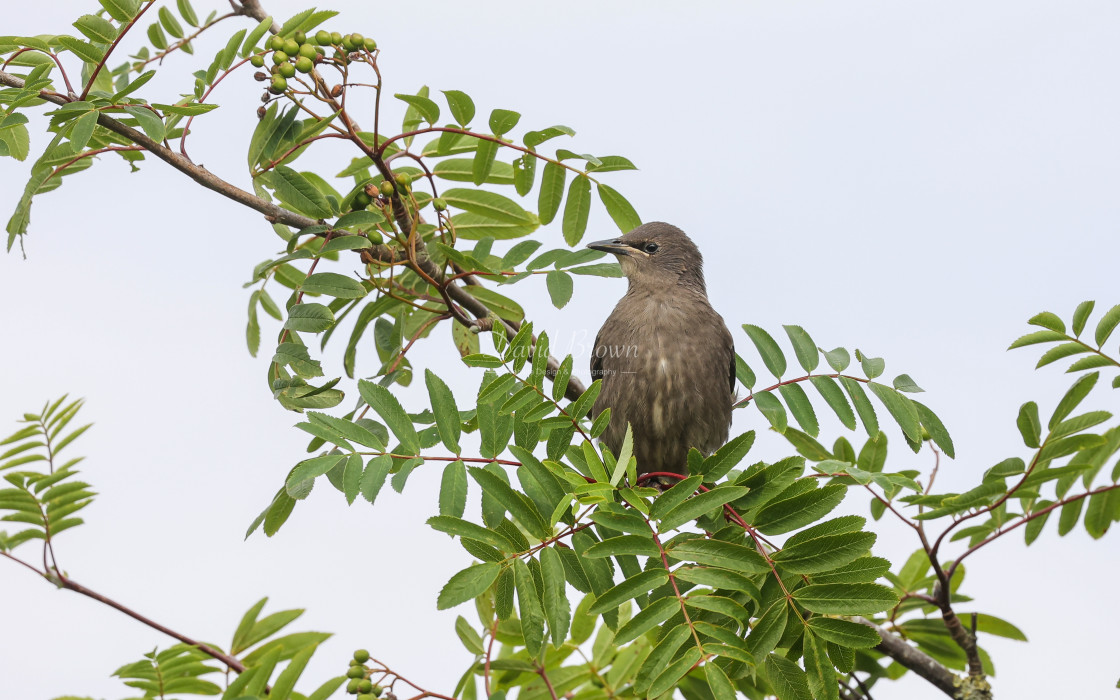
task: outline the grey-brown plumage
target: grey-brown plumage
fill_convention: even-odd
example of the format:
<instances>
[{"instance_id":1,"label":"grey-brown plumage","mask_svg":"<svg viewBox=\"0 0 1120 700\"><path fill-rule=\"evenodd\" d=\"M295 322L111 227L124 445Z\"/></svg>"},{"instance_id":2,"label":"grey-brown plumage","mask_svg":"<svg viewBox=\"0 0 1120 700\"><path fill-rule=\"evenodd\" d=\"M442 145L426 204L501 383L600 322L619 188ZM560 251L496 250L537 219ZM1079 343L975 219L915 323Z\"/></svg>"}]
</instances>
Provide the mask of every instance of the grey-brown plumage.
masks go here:
<instances>
[{"instance_id":1,"label":"grey-brown plumage","mask_svg":"<svg viewBox=\"0 0 1120 700\"><path fill-rule=\"evenodd\" d=\"M735 377L733 340L722 319L708 301L699 250L681 229L665 223L652 221L619 238L591 243L588 247L617 255L629 287L602 327L596 339L591 361L592 380L602 379L601 391L591 411L594 418L607 408L612 408L610 424L600 438L617 455L624 440L627 423L631 425L638 473L669 472L687 475L687 453L691 446L708 455L727 441L731 418Z\"/></svg>"}]
</instances>

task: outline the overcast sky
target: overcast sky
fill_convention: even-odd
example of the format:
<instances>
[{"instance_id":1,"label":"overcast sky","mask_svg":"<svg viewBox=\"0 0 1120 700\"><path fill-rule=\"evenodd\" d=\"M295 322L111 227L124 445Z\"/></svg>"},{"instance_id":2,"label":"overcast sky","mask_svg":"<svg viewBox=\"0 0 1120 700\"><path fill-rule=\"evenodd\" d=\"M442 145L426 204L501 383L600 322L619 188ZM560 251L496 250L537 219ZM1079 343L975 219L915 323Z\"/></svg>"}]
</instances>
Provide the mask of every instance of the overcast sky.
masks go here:
<instances>
[{"instance_id":1,"label":"overcast sky","mask_svg":"<svg viewBox=\"0 0 1120 700\"><path fill-rule=\"evenodd\" d=\"M1024 452L1013 421L1020 403L1034 398L1047 414L1071 380L1056 365L1035 373L1036 350L1004 351L1043 308L1068 318L1078 301L1120 304L1120 197L1120 5L1105 1L877 2L573 2L558 4L507 2L349 3L328 28L377 38L388 92L458 89L473 95L481 115L496 107L518 110L527 129L562 123L577 129L573 151L629 156L641 169L606 180L629 197L643 218L682 225L704 252L710 292L746 359L762 370L739 324L802 324L821 346L857 348L886 359L888 376L909 372L954 435L958 457L938 477L944 490L966 490L991 464ZM365 647L422 686L448 694L469 660L451 629L458 613L477 623L472 605L437 614L435 596L448 577L471 561L460 547L423 524L437 510L438 468L418 469L402 496L386 489L374 509L360 501L348 509L339 494L322 483L275 538L241 536L305 450L306 437L266 390L268 327L263 358L249 358L243 338L251 267L279 249L278 241L260 216L199 188L157 161L133 175L119 159L108 158L36 202L26 252L0 256L6 336L0 347L0 434L13 432L18 416L65 392L86 397L94 428L69 449L88 456L83 473L101 495L85 512L87 524L58 538L59 563L74 579L190 635L226 646L242 612L265 594L272 609L307 607L294 627L335 632L304 675L321 680L344 670L351 649ZM963 592L975 597L975 610L1006 617L1027 632L1030 644L982 638L996 665L998 698L1112 697L1117 676L1116 532L1094 543L1079 529L1060 541L1052 524L1029 550L1015 534L970 560ZM128 694L110 672L171 640L99 604L53 588L18 566L1 564L0 674L6 698L46 699L65 694L112 698ZM190 151L197 162L246 188L245 149L260 88L247 74L226 81L213 97L224 108L197 123ZM529 315L561 345L588 341L625 288L622 281L579 277L572 303L557 312L536 278L516 289ZM16 3L5 9L2 34L60 33L97 2ZM411 354L416 368L436 368L466 404L477 387L480 372L456 365L443 330ZM226 39L216 36L197 42L197 59L177 54L164 67L179 78L151 84L164 102L190 87L189 73L207 64ZM752 409L737 416L735 429L763 432L752 458L776 458L792 451ZM902 527L883 521L875 551L898 562L918 546ZM0 164L5 218L22 188L30 166L5 159ZM877 700L938 698L942 694L913 678L874 690ZM929 454L911 455L894 427L890 469L930 468ZM306 163L330 175L352 154L327 149ZM587 240L612 236L617 229L595 204ZM304 2L269 0L265 5L279 18L305 8ZM547 246L561 243L558 223L539 232ZM866 501L854 492L843 508L865 513ZM1099 389L1095 407L1116 407L1115 397ZM844 429L832 422L821 434L827 444ZM36 120L32 153L46 145ZM576 365L587 379L586 352ZM410 391L410 407L427 400Z\"/></svg>"}]
</instances>

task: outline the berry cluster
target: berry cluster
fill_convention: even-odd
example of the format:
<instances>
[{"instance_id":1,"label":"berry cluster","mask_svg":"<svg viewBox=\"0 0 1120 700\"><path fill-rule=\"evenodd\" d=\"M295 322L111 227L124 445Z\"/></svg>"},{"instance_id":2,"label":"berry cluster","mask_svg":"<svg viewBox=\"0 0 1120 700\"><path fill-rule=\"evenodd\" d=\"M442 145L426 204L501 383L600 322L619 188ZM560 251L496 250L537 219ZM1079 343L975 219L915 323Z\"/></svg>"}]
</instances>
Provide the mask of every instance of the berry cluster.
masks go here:
<instances>
[{"instance_id":1,"label":"berry cluster","mask_svg":"<svg viewBox=\"0 0 1120 700\"><path fill-rule=\"evenodd\" d=\"M347 694L357 695L357 700L376 700L381 694L383 690L381 686L373 683L368 678L369 669L364 665L370 658L369 652L363 649L355 651L346 675L350 679L346 687Z\"/></svg>"},{"instance_id":2,"label":"berry cluster","mask_svg":"<svg viewBox=\"0 0 1120 700\"><path fill-rule=\"evenodd\" d=\"M317 63L321 62L324 58L327 48L335 48L334 59L342 63L347 63L349 53L362 50L373 51L377 46L376 42L357 33L345 35L320 30L314 35L309 37L301 30L289 38L274 36L269 39L265 47L272 52L272 76L269 91L274 94L281 94L287 90L287 79L292 77L298 72L306 74L311 72ZM263 67L266 59L262 53L251 57L250 62L254 67Z\"/></svg>"}]
</instances>

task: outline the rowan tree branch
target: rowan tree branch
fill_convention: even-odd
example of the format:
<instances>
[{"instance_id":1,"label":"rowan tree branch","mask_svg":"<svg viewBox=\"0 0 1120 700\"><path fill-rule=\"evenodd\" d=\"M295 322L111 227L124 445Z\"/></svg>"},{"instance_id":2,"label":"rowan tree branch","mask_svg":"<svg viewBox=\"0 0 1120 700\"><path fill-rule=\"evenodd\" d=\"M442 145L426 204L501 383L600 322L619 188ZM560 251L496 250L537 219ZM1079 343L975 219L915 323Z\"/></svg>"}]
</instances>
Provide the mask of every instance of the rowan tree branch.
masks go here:
<instances>
[{"instance_id":1,"label":"rowan tree branch","mask_svg":"<svg viewBox=\"0 0 1120 700\"><path fill-rule=\"evenodd\" d=\"M960 680L955 674L928 655L912 646L900 637L869 620L862 617L854 617L853 620L870 627L878 632L882 641L875 648L927 681L950 697L956 697Z\"/></svg>"},{"instance_id":2,"label":"rowan tree branch","mask_svg":"<svg viewBox=\"0 0 1120 700\"><path fill-rule=\"evenodd\" d=\"M142 132L132 128L103 112L98 115L98 124L140 146L202 186L262 214L270 221L300 229L315 225L321 222L263 199L232 184L180 154L151 139ZM512 338L520 327L520 323L499 318L488 306L453 281L445 279L443 272L425 253L412 263L417 271L429 276L444 290L449 298L467 310L478 319L498 319L504 327L508 337ZM380 244L360 251L364 261L401 262L403 252ZM587 388L574 376L569 379L564 395L571 400L578 399ZM0 86L24 88L25 80L4 71L0 71ZM263 20L265 16L257 1L241 2L243 13ZM48 91L40 91L41 98L59 106L74 101L63 95ZM549 356L547 377L552 380L561 362L553 356ZM394 212L400 212L411 226L406 209L398 197L394 197ZM382 161L378 168L392 174ZM461 324L470 325L469 320L457 319Z\"/></svg>"}]
</instances>

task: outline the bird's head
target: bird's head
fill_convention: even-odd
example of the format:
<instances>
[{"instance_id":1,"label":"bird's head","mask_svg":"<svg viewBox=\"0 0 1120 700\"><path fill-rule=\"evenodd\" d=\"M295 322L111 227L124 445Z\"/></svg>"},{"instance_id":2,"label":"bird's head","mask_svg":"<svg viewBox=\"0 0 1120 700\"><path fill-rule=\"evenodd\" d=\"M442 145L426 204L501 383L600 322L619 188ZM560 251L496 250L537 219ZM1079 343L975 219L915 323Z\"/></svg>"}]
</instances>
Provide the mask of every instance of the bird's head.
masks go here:
<instances>
[{"instance_id":1,"label":"bird's head","mask_svg":"<svg viewBox=\"0 0 1120 700\"><path fill-rule=\"evenodd\" d=\"M705 287L702 268L703 260L698 248L681 229L663 222L649 222L618 238L599 241L588 244L588 248L614 254L619 260L622 270L628 279L632 288L636 285L653 285L667 287L682 284L704 291Z\"/></svg>"}]
</instances>

